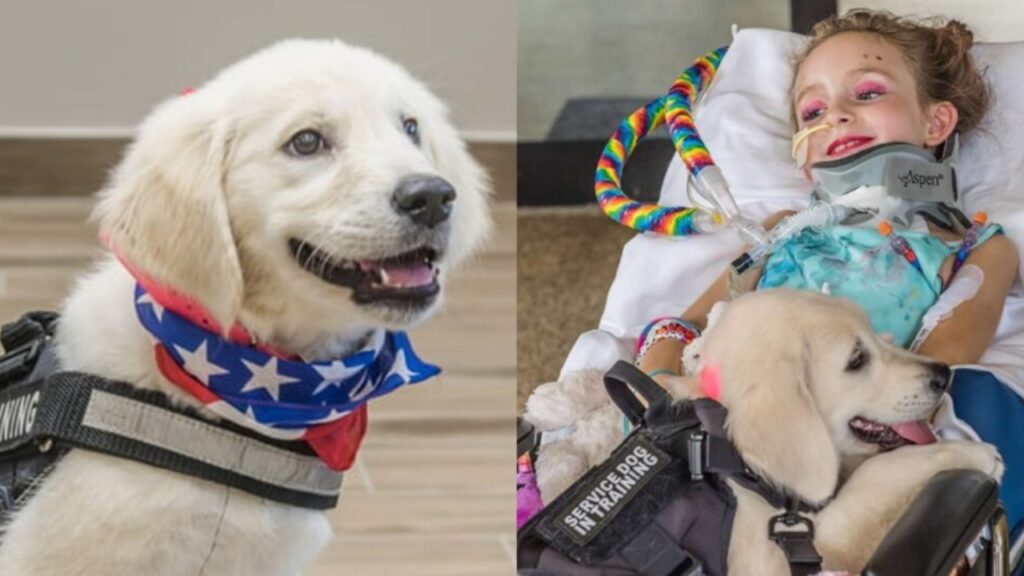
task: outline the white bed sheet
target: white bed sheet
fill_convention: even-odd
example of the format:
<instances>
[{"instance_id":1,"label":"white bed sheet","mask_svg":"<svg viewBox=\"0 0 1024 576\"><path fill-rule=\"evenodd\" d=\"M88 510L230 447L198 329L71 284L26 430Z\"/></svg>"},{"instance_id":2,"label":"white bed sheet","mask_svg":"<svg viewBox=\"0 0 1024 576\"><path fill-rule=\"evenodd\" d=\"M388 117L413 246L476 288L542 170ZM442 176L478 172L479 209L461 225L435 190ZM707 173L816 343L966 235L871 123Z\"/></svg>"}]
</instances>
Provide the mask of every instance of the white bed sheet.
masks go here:
<instances>
[{"instance_id":1,"label":"white bed sheet","mask_svg":"<svg viewBox=\"0 0 1024 576\"><path fill-rule=\"evenodd\" d=\"M792 56L806 41L803 36L775 30L749 29L738 32L696 114L697 127L729 183L732 192L745 215L757 220L781 209L798 209L808 206L810 187L789 156L790 138L788 95L792 74ZM652 317L678 314L697 298L739 252L740 242L735 232L725 231L712 235L670 238L640 233L625 245L616 276L610 289L599 329L581 334L563 366L562 374L581 368L608 368L618 359L630 358L637 333ZM958 171L963 205L968 214L985 209L992 221L1000 223L1024 255L1024 96L1024 43L978 45L972 50L993 90L993 105L980 128L963 139ZM995 340L980 362L1024 395L1024 300L1019 277L1007 302ZM686 171L677 157L672 160L662 185L661 204L686 206Z\"/></svg>"}]
</instances>

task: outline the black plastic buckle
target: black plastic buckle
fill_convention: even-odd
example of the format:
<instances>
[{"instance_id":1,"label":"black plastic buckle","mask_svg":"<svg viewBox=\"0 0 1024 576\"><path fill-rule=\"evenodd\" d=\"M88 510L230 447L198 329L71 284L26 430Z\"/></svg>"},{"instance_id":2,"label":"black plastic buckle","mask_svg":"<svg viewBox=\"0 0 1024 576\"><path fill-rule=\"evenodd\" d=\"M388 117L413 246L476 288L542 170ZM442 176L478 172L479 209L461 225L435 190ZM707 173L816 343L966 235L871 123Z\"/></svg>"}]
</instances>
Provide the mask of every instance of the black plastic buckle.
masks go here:
<instances>
[{"instance_id":1,"label":"black plastic buckle","mask_svg":"<svg viewBox=\"0 0 1024 576\"><path fill-rule=\"evenodd\" d=\"M793 511L788 511L770 518L768 532L769 538L781 547L787 559L790 564L803 564L818 565L823 561L813 544L814 536L814 526L811 520Z\"/></svg>"},{"instance_id":2,"label":"black plastic buckle","mask_svg":"<svg viewBox=\"0 0 1024 576\"><path fill-rule=\"evenodd\" d=\"M517 457L527 453L533 454L536 450L539 444L540 439L540 435L530 423L520 417L517 417L517 433L518 437L517 446Z\"/></svg>"},{"instance_id":3,"label":"black plastic buckle","mask_svg":"<svg viewBox=\"0 0 1024 576\"><path fill-rule=\"evenodd\" d=\"M6 385L19 380L30 374L40 354L44 340L39 338L11 351L0 358L0 389Z\"/></svg>"},{"instance_id":4,"label":"black plastic buckle","mask_svg":"<svg viewBox=\"0 0 1024 576\"><path fill-rule=\"evenodd\" d=\"M687 438L687 449L688 465L691 481L699 481L703 480L703 474L705 466L706 452L705 447L706 434L702 432L691 432Z\"/></svg>"}]
</instances>

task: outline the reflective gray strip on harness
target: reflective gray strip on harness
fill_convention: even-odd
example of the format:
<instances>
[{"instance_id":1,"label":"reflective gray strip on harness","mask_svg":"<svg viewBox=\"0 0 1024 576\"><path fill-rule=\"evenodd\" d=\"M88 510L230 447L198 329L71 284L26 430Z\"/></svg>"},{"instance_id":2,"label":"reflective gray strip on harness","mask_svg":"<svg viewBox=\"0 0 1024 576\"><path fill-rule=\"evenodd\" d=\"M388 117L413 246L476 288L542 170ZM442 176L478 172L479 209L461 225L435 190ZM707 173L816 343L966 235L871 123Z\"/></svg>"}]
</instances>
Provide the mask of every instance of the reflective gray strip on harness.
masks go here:
<instances>
[{"instance_id":1,"label":"reflective gray strip on harness","mask_svg":"<svg viewBox=\"0 0 1024 576\"><path fill-rule=\"evenodd\" d=\"M337 505L343 474L330 469L313 453L301 453L295 444L255 438L202 418L190 410L173 407L163 393L137 389L127 384L77 372L56 372L41 380L9 386L0 392L0 454L11 452L33 443L45 447L47 442L106 453L237 488L263 498L305 508L328 509Z\"/></svg>"},{"instance_id":2,"label":"reflective gray strip on harness","mask_svg":"<svg viewBox=\"0 0 1024 576\"><path fill-rule=\"evenodd\" d=\"M260 443L230 431L179 414L100 390L93 390L82 423L84 427L128 437L159 448L171 451L222 469L226 469L259 481L291 490L303 491L323 496L337 496L341 487L342 475L329 469L316 457L304 456Z\"/></svg>"}]
</instances>

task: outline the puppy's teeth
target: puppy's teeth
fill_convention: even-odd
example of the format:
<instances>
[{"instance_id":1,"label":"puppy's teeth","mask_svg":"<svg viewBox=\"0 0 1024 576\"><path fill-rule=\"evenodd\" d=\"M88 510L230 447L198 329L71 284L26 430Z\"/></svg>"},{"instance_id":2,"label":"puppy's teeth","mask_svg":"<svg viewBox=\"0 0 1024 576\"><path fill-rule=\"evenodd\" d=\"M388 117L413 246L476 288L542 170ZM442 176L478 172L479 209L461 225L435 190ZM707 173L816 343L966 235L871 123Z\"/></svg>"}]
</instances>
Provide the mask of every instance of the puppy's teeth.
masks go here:
<instances>
[{"instance_id":1,"label":"puppy's teeth","mask_svg":"<svg viewBox=\"0 0 1024 576\"><path fill-rule=\"evenodd\" d=\"M386 269L382 268L379 272L381 277L382 284L386 285L390 283L390 278L388 274Z\"/></svg>"}]
</instances>

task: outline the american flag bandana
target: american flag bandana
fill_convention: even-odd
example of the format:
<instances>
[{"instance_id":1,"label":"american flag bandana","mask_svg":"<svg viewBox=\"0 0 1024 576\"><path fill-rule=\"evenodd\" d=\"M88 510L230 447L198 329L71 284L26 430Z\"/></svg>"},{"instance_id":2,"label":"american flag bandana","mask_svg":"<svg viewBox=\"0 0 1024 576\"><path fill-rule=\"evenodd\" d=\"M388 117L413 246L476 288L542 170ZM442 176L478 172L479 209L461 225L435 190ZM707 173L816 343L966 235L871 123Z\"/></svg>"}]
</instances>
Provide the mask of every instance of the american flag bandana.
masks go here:
<instances>
[{"instance_id":1,"label":"american flag bandana","mask_svg":"<svg viewBox=\"0 0 1024 576\"><path fill-rule=\"evenodd\" d=\"M366 404L369 400L389 393L404 385L417 383L437 375L441 369L423 361L416 355L406 334L401 331L375 330L363 348L347 357L330 361L306 362L271 354L263 350L230 341L198 326L158 302L138 283L135 290L135 308L140 322L153 338L157 363L164 376L197 398L218 415L269 437L284 440L306 440L331 469L344 470L351 466L366 426Z\"/></svg>"}]
</instances>

